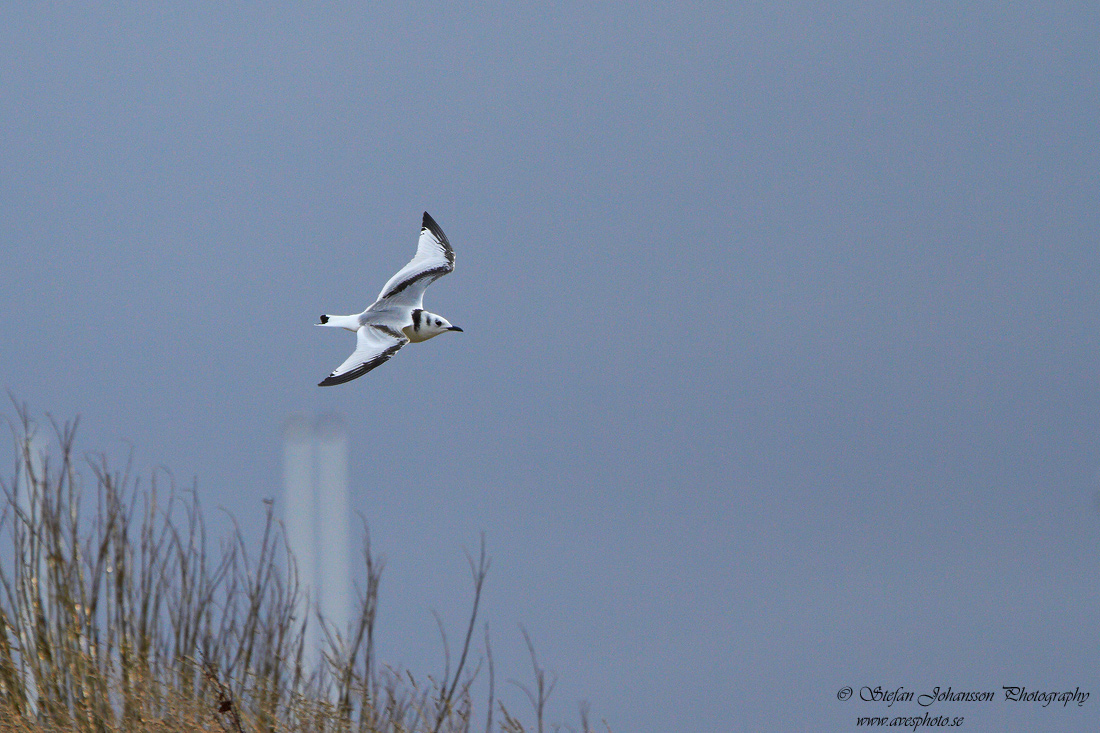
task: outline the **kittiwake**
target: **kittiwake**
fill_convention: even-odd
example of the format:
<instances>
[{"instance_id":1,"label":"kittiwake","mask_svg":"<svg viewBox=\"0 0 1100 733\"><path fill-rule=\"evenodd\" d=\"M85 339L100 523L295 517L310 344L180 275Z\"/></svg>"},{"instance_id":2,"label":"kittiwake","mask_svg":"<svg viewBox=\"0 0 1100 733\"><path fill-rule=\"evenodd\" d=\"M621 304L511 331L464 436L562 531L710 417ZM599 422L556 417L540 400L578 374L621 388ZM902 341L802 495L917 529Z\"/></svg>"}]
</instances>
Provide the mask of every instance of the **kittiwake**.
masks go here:
<instances>
[{"instance_id":1,"label":"kittiwake","mask_svg":"<svg viewBox=\"0 0 1100 733\"><path fill-rule=\"evenodd\" d=\"M388 281L373 304L359 315L321 315L317 325L342 328L357 333L356 350L318 386L330 386L347 382L365 374L388 360L407 343L424 341L447 331L463 331L440 316L422 309L423 295L428 285L454 270L454 252L446 236L429 214L424 212L421 232L416 253L412 260Z\"/></svg>"}]
</instances>

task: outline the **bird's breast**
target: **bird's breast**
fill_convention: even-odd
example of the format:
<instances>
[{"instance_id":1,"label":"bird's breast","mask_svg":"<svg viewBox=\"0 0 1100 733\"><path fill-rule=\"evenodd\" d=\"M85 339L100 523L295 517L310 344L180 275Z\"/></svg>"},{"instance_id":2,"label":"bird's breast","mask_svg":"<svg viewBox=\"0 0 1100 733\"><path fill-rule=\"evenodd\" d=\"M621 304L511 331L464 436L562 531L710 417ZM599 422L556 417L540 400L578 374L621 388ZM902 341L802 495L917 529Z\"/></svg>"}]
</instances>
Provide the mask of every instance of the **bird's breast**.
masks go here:
<instances>
[{"instance_id":1,"label":"bird's breast","mask_svg":"<svg viewBox=\"0 0 1100 733\"><path fill-rule=\"evenodd\" d=\"M438 334L434 332L430 333L427 332L423 329L417 329L411 324L402 328L402 331L409 340L411 342L416 343L425 341Z\"/></svg>"}]
</instances>

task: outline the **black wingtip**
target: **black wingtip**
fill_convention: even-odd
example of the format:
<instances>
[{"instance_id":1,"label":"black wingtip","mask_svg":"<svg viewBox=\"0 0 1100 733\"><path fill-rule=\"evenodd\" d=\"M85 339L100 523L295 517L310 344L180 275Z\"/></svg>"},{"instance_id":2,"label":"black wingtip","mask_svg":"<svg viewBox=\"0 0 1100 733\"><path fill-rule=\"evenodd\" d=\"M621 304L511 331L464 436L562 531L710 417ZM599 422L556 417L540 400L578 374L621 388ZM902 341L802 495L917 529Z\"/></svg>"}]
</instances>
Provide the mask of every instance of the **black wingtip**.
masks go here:
<instances>
[{"instance_id":1,"label":"black wingtip","mask_svg":"<svg viewBox=\"0 0 1100 733\"><path fill-rule=\"evenodd\" d=\"M447 237L435 220L425 211L423 215L422 231L428 230L438 241L442 243L449 264L453 266L454 262L454 255Z\"/></svg>"},{"instance_id":2,"label":"black wingtip","mask_svg":"<svg viewBox=\"0 0 1100 733\"><path fill-rule=\"evenodd\" d=\"M319 318L320 322L322 325L327 323L330 317L326 314L322 314Z\"/></svg>"},{"instance_id":3,"label":"black wingtip","mask_svg":"<svg viewBox=\"0 0 1100 733\"><path fill-rule=\"evenodd\" d=\"M345 383L354 379L364 373L360 370L352 370L338 376L334 373L330 375L320 382L319 382L317 386L326 387Z\"/></svg>"},{"instance_id":4,"label":"black wingtip","mask_svg":"<svg viewBox=\"0 0 1100 733\"><path fill-rule=\"evenodd\" d=\"M439 225L427 211L423 212L422 229L426 229L430 231L438 238L442 241L446 241L446 236Z\"/></svg>"}]
</instances>

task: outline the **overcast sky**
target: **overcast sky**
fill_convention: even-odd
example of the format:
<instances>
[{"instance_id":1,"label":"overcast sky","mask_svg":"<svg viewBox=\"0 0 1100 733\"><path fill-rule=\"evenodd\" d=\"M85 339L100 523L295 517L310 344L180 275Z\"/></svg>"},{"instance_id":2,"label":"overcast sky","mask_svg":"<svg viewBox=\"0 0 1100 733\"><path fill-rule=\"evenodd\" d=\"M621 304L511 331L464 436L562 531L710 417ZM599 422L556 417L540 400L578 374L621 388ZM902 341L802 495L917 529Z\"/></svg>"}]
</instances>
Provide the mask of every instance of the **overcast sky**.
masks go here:
<instances>
[{"instance_id":1,"label":"overcast sky","mask_svg":"<svg viewBox=\"0 0 1100 733\"><path fill-rule=\"evenodd\" d=\"M925 713L920 705L859 702L861 686L996 690L996 704L944 703L929 712L967 716L966 730L1095 730L1100 721L1100 499L1100 322L1100 13L1092 3L679 4L529 4L231 7L214 4L4 4L0 14L0 385L39 414L82 418L82 445L198 483L201 498L254 524L266 496L281 499L282 427L290 414L342 413L349 429L353 506L369 520L376 550L385 555L379 630L383 660L433 674L443 667L432 608L458 633L470 596L465 556L484 530L493 564L484 599L501 677L529 680L518 623L530 630L542 663L560 676L549 719L576 727L580 698L616 732L851 729L857 715ZM457 252L456 271L430 288L425 305L466 330L409 347L367 377L330 389L315 386L354 348L352 334L312 327L319 313L358 313L413 253L423 210L438 220ZM1091 691L1081 708L1004 703L1002 686Z\"/></svg>"}]
</instances>

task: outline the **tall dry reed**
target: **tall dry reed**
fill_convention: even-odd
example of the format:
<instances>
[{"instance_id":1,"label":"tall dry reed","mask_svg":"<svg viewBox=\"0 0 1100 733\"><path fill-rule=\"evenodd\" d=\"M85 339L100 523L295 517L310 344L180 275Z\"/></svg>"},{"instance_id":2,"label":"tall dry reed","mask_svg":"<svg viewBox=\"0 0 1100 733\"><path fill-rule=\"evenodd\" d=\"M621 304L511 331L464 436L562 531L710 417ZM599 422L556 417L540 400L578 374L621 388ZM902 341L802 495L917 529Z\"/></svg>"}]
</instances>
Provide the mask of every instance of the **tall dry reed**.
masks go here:
<instances>
[{"instance_id":1,"label":"tall dry reed","mask_svg":"<svg viewBox=\"0 0 1100 733\"><path fill-rule=\"evenodd\" d=\"M362 551L366 578L351 629L336 629L317 613L299 614L308 604L271 501L266 502L260 542L250 548L234 519L232 533L212 547L198 497L193 490L178 490L168 475L156 474L144 484L131 475L131 466L113 470L103 456L78 458L73 451L78 422L50 423L58 451L44 461L33 453L39 429L26 407L16 404L17 419L9 421L18 457L11 477L0 484L0 730L115 731L311 731L399 733L470 731L474 726L473 682L484 669L488 676L488 699L483 724L489 732L499 711L499 731L523 731L523 724L494 697L495 673L486 626L483 647L475 643L478 612L489 564L483 537L479 556L469 558L473 591L472 607L455 665L440 622L446 664L442 675L420 684L413 675L378 664L374 637L382 564L371 553L368 534ZM549 686L528 639L537 684L529 692L540 733ZM311 667L305 632L309 622L321 625L322 663ZM581 714L581 731L589 731L586 706Z\"/></svg>"}]
</instances>

